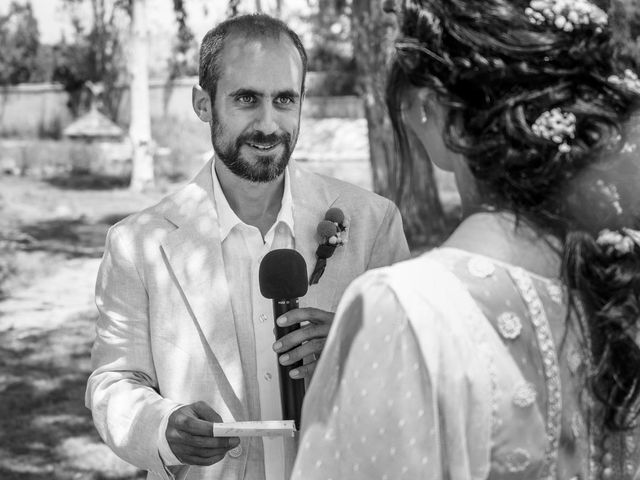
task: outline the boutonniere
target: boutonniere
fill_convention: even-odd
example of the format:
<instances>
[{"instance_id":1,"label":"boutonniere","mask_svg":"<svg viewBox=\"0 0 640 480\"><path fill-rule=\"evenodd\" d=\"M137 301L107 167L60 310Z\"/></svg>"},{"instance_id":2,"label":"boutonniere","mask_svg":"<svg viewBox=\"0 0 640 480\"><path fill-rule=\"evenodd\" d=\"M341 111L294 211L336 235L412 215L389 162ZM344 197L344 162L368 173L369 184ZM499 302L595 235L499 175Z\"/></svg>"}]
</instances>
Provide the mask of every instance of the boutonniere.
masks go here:
<instances>
[{"instance_id":1,"label":"boutonniere","mask_svg":"<svg viewBox=\"0 0 640 480\"><path fill-rule=\"evenodd\" d=\"M318 283L326 267L327 259L331 257L338 246L344 245L345 241L342 234L346 231L347 227L344 214L341 209L333 207L329 209L325 214L324 218L318 225L317 232L321 240L316 252L316 264L309 280L309 286Z\"/></svg>"}]
</instances>

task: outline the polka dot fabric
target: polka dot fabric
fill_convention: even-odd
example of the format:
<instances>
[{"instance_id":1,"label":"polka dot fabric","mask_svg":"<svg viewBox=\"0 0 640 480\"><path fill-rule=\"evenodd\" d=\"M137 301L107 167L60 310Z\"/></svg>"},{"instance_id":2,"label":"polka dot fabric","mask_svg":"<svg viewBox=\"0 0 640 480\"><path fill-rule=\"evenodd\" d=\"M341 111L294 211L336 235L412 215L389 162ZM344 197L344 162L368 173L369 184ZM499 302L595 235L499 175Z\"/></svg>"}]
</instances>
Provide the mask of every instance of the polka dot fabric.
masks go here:
<instances>
[{"instance_id":1,"label":"polka dot fabric","mask_svg":"<svg viewBox=\"0 0 640 480\"><path fill-rule=\"evenodd\" d=\"M429 380L422 362L422 356L406 319L397 315L398 301L389 289L373 285L367 289L378 301L364 307L357 298L344 314L349 317L355 313L363 313L361 328L356 332L350 332L350 325L342 325L342 331L333 336L349 338L350 344L326 351L324 355L340 358L348 351L343 364L337 368L325 362L316 374L323 378L329 368L334 368L333 375L337 382L314 382L308 396L318 395L312 403L306 403L302 422L314 422L311 411L318 405L330 400L331 409L322 408L327 418L314 420L323 422L308 429L301 443L299 457L293 478L304 479L405 479L428 478L428 473L437 463L437 454L429 455L437 434L432 410L426 409Z\"/></svg>"},{"instance_id":2,"label":"polka dot fabric","mask_svg":"<svg viewBox=\"0 0 640 480\"><path fill-rule=\"evenodd\" d=\"M335 322L304 403L301 445L292 478L296 480L374 479L493 480L594 480L605 478L640 480L638 465L640 438L639 431L602 435L592 422L596 415L584 386L585 365L579 333L567 328L567 295L559 281L536 276L516 267L456 249L438 249L412 260L365 274L348 289L338 309Z\"/></svg>"}]
</instances>

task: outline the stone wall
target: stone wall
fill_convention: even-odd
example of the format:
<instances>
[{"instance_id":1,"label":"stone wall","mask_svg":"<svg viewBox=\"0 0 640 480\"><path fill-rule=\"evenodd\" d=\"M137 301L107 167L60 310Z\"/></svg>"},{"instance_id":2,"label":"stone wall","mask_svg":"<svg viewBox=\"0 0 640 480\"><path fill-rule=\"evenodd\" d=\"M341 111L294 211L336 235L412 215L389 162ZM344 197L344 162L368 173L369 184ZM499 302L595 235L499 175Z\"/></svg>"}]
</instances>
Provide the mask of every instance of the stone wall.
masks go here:
<instances>
[{"instance_id":1,"label":"stone wall","mask_svg":"<svg viewBox=\"0 0 640 480\"><path fill-rule=\"evenodd\" d=\"M0 89L0 137L38 137L43 132L60 131L73 120L67 106L68 95L60 85L50 84L24 84ZM150 82L150 104L152 120L169 117L178 121L195 119L191 104L191 96L192 86L197 83L197 77L176 79L171 85L159 80ZM364 112L362 102L357 96L328 97L308 96L303 104L303 116L313 118L363 118ZM119 111L118 125L127 126L129 119L129 94L125 90ZM309 72L307 81L309 90L313 91L315 72Z\"/></svg>"}]
</instances>

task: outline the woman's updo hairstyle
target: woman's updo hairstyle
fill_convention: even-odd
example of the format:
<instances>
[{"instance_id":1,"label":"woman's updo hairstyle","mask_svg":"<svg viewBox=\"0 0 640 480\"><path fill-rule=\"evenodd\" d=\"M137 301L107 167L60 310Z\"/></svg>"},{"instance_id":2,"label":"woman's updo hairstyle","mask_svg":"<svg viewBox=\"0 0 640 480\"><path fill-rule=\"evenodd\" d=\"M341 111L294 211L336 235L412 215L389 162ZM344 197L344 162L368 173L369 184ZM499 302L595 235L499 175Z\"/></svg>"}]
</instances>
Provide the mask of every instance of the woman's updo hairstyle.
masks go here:
<instances>
[{"instance_id":1,"label":"woman's updo hairstyle","mask_svg":"<svg viewBox=\"0 0 640 480\"><path fill-rule=\"evenodd\" d=\"M640 82L633 72L637 70L632 58L623 56L607 19L610 2L582 0L398 0L394 9L397 14L399 31L387 91L389 112L404 160L412 161L401 110L407 87L427 88L435 92L446 113L443 136L448 148L464 156L484 198L492 208L510 211L560 240L563 246L563 280L587 308L587 329L594 340L588 353L594 366L588 381L592 391L604 406L603 424L611 430L625 429L637 413L640 390L637 379L640 368L640 351L635 335L640 318L640 245L623 258L609 255L596 240L601 229L640 228L636 186L630 196L621 196L606 180L592 187L595 196L586 197L585 171L604 169L611 158L624 158L634 164L634 175L640 171L636 154L624 156L630 120L640 107ZM581 182L576 195L567 193Z\"/></svg>"}]
</instances>

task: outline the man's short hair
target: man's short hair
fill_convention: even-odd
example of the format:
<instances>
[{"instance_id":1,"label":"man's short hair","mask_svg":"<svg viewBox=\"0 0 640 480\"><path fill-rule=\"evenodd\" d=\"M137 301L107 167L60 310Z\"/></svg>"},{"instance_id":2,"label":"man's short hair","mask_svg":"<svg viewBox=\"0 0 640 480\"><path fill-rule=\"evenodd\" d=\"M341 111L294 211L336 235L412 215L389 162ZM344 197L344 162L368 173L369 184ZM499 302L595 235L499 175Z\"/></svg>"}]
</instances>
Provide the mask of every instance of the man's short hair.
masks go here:
<instances>
[{"instance_id":1,"label":"man's short hair","mask_svg":"<svg viewBox=\"0 0 640 480\"><path fill-rule=\"evenodd\" d=\"M297 34L282 21L264 14L249 14L231 18L226 20L207 32L202 41L199 59L199 85L210 95L212 104L215 100L216 88L221 72L220 65L220 59L226 39L231 35L243 37L247 39L266 39L279 40L282 34L289 37L298 51L302 61L303 71L301 91L304 92L305 81L307 69L307 55L304 47Z\"/></svg>"}]
</instances>

